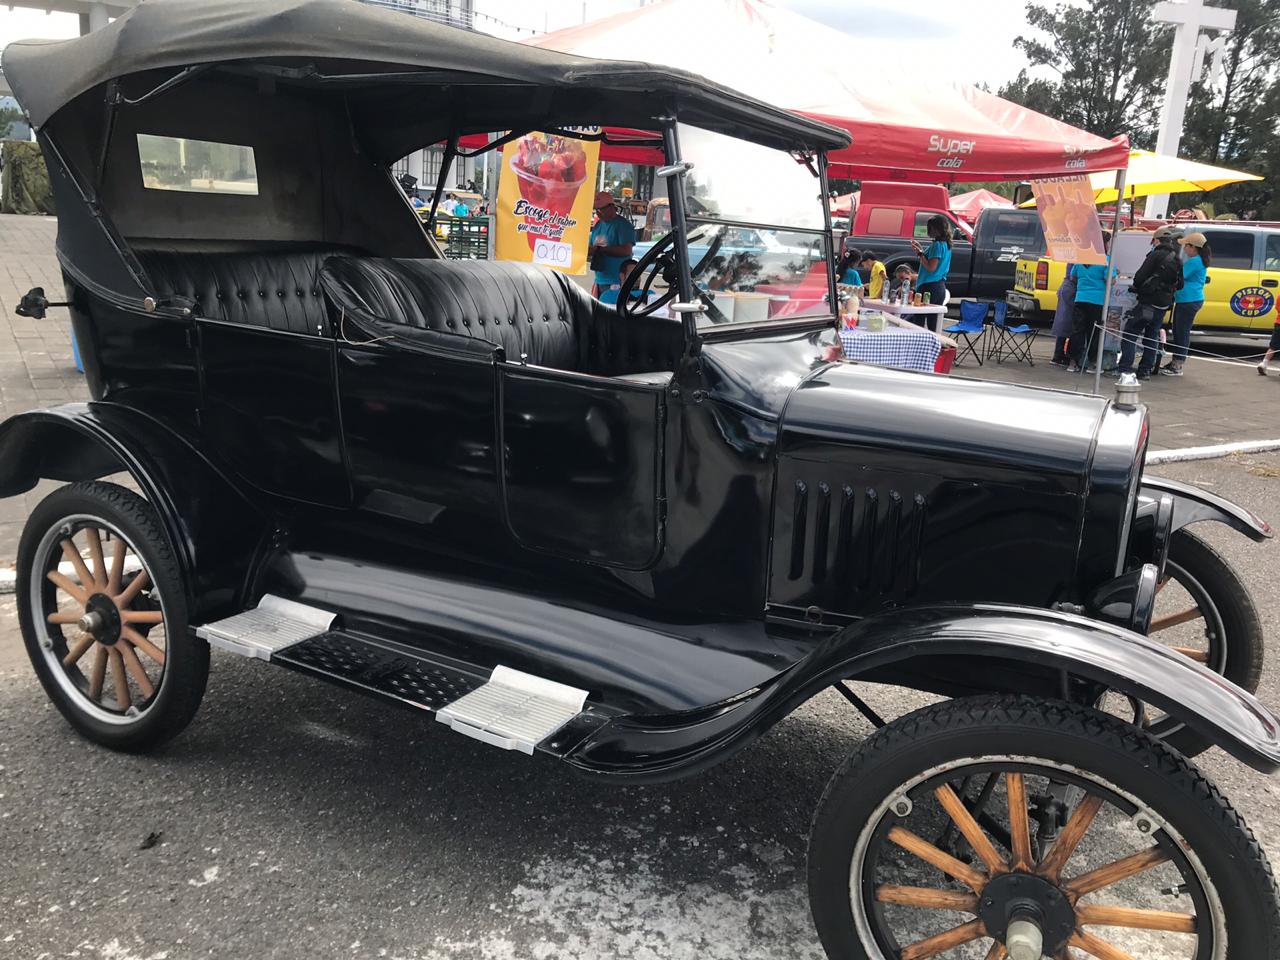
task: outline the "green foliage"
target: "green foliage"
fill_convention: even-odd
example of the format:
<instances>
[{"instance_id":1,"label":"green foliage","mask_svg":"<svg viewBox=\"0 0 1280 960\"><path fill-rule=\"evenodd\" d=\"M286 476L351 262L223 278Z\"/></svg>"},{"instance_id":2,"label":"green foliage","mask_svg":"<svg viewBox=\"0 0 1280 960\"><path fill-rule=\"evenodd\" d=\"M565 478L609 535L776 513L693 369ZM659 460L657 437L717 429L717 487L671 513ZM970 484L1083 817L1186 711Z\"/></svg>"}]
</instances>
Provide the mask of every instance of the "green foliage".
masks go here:
<instances>
[{"instance_id":1,"label":"green foliage","mask_svg":"<svg viewBox=\"0 0 1280 960\"><path fill-rule=\"evenodd\" d=\"M0 213L19 213L23 214L54 213L53 203L48 174L39 146L35 143L18 141L5 141L0 147L0 163L2 167L0 174Z\"/></svg>"},{"instance_id":2,"label":"green foliage","mask_svg":"<svg viewBox=\"0 0 1280 960\"><path fill-rule=\"evenodd\" d=\"M10 107L0 107L0 141L11 135L13 124L22 119L22 114L20 110Z\"/></svg>"},{"instance_id":3,"label":"green foliage","mask_svg":"<svg viewBox=\"0 0 1280 960\"><path fill-rule=\"evenodd\" d=\"M1200 197L1212 198L1218 211L1229 211L1238 216L1265 219L1280 219L1280 191L1271 185L1280 174L1280 0L1231 0L1229 6L1238 10L1236 27L1226 38L1221 81L1216 87L1202 81L1193 86L1189 101L1180 153L1187 157L1260 174L1267 180L1226 186L1209 194L1191 195L1181 198L1193 202Z\"/></svg>"},{"instance_id":4,"label":"green foliage","mask_svg":"<svg viewBox=\"0 0 1280 960\"><path fill-rule=\"evenodd\" d=\"M1025 53L1031 65L999 90L1001 96L1104 137L1128 134L1134 147L1153 148L1169 63L1172 27L1152 20L1153 0L1075 0L1054 6L1033 2L1027 5L1027 22L1039 33L1018 38L1015 45ZM1196 82L1189 98L1180 156L1258 173L1266 180L1228 186L1208 193L1183 194L1171 198L1171 211L1211 201L1219 216L1274 220L1280 215L1280 161L1280 0L1217 0L1238 11L1236 28L1226 37L1221 83Z\"/></svg>"},{"instance_id":5,"label":"green foliage","mask_svg":"<svg viewBox=\"0 0 1280 960\"><path fill-rule=\"evenodd\" d=\"M1150 19L1155 0L1087 0L1083 3L1027 4L1027 23L1040 33L1020 36L1014 41L1033 67L1048 70L1051 77L1031 76L1026 69L999 91L1001 96L1107 138L1126 133L1138 147L1154 142L1169 57L1172 31Z\"/></svg>"},{"instance_id":6,"label":"green foliage","mask_svg":"<svg viewBox=\"0 0 1280 960\"><path fill-rule=\"evenodd\" d=\"M1016 181L982 181L976 182L953 183L949 185L949 193L953 196L981 189L986 189L1007 199L1013 200L1016 185Z\"/></svg>"}]
</instances>

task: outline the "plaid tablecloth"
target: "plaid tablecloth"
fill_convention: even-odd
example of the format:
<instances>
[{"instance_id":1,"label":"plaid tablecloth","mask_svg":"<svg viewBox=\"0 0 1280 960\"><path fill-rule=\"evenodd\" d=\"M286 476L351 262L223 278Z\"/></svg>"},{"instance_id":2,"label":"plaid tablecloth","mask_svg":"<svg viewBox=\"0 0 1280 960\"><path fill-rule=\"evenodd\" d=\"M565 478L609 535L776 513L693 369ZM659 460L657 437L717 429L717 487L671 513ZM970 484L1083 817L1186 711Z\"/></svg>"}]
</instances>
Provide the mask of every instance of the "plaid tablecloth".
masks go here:
<instances>
[{"instance_id":1,"label":"plaid tablecloth","mask_svg":"<svg viewBox=\"0 0 1280 960\"><path fill-rule=\"evenodd\" d=\"M845 358L880 365L930 372L934 370L941 348L941 342L936 336L925 330L913 330L893 329L880 332L870 332L856 328L840 328L839 334Z\"/></svg>"}]
</instances>

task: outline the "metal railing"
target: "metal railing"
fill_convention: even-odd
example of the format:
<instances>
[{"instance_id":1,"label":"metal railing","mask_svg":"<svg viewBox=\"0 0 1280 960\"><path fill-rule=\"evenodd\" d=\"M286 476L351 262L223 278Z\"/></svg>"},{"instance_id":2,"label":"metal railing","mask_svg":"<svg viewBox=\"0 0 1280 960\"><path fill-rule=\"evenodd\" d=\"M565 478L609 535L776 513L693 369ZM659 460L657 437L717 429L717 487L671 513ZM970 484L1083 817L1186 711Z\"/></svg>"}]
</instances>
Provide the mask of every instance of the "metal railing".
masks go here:
<instances>
[{"instance_id":1,"label":"metal railing","mask_svg":"<svg viewBox=\"0 0 1280 960\"><path fill-rule=\"evenodd\" d=\"M437 226L437 238L447 258L454 259L487 259L489 255L489 245L491 224L488 216L461 218L446 216L439 216Z\"/></svg>"}]
</instances>

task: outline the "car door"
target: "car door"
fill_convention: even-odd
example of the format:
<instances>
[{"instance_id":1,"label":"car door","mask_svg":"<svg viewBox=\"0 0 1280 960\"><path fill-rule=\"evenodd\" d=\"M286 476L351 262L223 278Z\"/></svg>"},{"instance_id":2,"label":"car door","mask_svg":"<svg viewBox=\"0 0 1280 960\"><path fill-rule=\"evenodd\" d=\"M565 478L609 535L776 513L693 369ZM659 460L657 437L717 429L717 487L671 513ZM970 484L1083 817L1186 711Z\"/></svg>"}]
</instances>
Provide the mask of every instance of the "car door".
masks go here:
<instances>
[{"instance_id":1,"label":"car door","mask_svg":"<svg viewBox=\"0 0 1280 960\"><path fill-rule=\"evenodd\" d=\"M1196 329L1250 329L1264 313L1269 313L1274 302L1274 292L1261 286L1256 253L1258 234L1249 230L1210 227L1201 230L1211 249L1211 265L1207 271L1204 306L1196 318Z\"/></svg>"},{"instance_id":2,"label":"car door","mask_svg":"<svg viewBox=\"0 0 1280 960\"><path fill-rule=\"evenodd\" d=\"M333 371L334 342L326 330L312 335L201 317L197 319L203 390L201 412L202 430L209 443L245 480L268 493L306 502L335 506L349 504L349 490L342 456Z\"/></svg>"},{"instance_id":3,"label":"car door","mask_svg":"<svg viewBox=\"0 0 1280 960\"><path fill-rule=\"evenodd\" d=\"M1277 300L1280 295L1280 232L1269 232L1263 235L1263 246L1260 276L1260 286L1270 297L1269 303L1270 309L1262 313L1255 319L1254 328L1258 330L1270 330L1276 323L1280 323L1280 304Z\"/></svg>"},{"instance_id":4,"label":"car door","mask_svg":"<svg viewBox=\"0 0 1280 960\"><path fill-rule=\"evenodd\" d=\"M655 563L663 551L665 512L663 472L666 387L670 374L602 377L508 362L499 365L499 382L503 504L507 525L518 543L535 551L627 569L643 569Z\"/></svg>"}]
</instances>

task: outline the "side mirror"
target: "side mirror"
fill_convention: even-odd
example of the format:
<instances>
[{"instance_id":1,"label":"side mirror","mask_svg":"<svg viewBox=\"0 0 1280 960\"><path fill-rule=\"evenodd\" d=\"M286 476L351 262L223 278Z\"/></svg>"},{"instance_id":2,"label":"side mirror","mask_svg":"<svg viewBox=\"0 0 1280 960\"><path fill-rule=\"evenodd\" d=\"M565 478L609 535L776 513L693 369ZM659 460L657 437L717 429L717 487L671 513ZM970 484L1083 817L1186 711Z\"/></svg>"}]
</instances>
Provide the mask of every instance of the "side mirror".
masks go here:
<instances>
[{"instance_id":1,"label":"side mirror","mask_svg":"<svg viewBox=\"0 0 1280 960\"><path fill-rule=\"evenodd\" d=\"M20 316L38 319L45 319L47 309L50 305L42 287L35 287L23 295L15 312Z\"/></svg>"}]
</instances>

